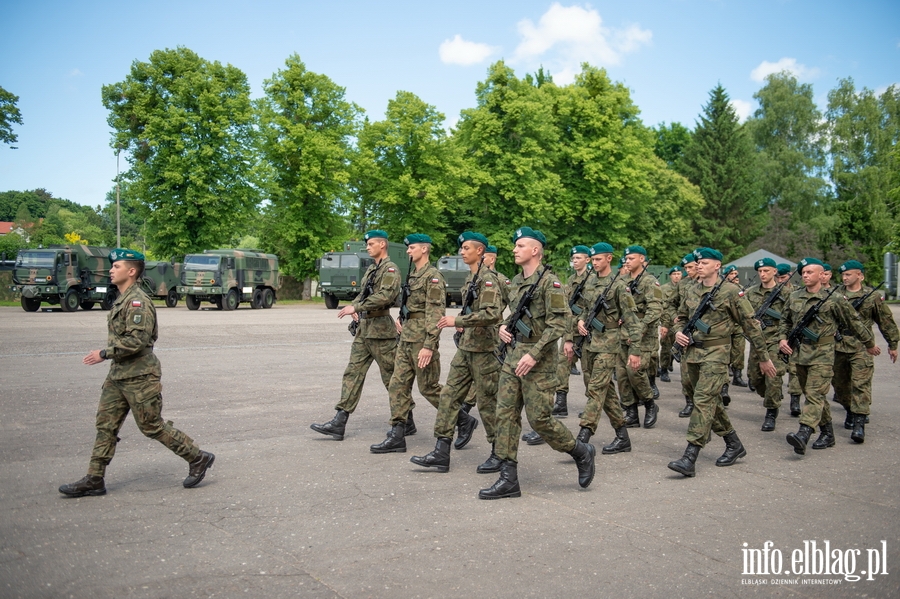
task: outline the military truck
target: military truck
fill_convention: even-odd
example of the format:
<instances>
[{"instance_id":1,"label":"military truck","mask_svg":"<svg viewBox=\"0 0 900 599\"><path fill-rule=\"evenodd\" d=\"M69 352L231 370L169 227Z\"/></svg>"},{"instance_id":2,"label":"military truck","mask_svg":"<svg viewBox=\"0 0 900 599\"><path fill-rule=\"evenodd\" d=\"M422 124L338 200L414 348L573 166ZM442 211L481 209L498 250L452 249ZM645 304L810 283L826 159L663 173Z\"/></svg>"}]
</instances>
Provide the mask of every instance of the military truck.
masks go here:
<instances>
[{"instance_id":1,"label":"military truck","mask_svg":"<svg viewBox=\"0 0 900 599\"><path fill-rule=\"evenodd\" d=\"M249 303L252 309L272 307L276 300L276 292L282 287L278 267L278 257L249 249L222 249L218 250L206 250L201 254L190 254L185 257L178 293L184 296L188 310L198 310L203 302L209 302L221 310L234 310L242 303Z\"/></svg>"},{"instance_id":2,"label":"military truck","mask_svg":"<svg viewBox=\"0 0 900 599\"><path fill-rule=\"evenodd\" d=\"M37 312L43 302L53 305L60 305L64 312L74 312L80 307L85 310L90 310L99 302L105 310L111 305L107 303L107 294L110 288L108 256L110 248L82 245L52 245L45 248L19 250L13 270L13 284L9 289L20 295L22 308L29 312Z\"/></svg>"},{"instance_id":3,"label":"military truck","mask_svg":"<svg viewBox=\"0 0 900 599\"><path fill-rule=\"evenodd\" d=\"M351 301L362 292L361 286L365 272L373 262L366 251L366 243L361 241L348 241L343 243L343 250L338 252L328 252L315 262L319 275L318 291L322 296L328 309L336 309L341 301ZM409 267L409 260L406 254L406 247L403 243L388 242L388 258L397 264L401 272L401 278L405 280Z\"/></svg>"},{"instance_id":4,"label":"military truck","mask_svg":"<svg viewBox=\"0 0 900 599\"><path fill-rule=\"evenodd\" d=\"M176 307L179 299L178 286L180 282L180 276L182 269L182 264L173 261L169 262L151 261L147 260L140 284L143 291L152 298L164 300L167 307ZM107 309L112 306L118 296L118 290L115 286L111 286L103 303L103 308Z\"/></svg>"},{"instance_id":5,"label":"military truck","mask_svg":"<svg viewBox=\"0 0 900 599\"><path fill-rule=\"evenodd\" d=\"M457 255L441 257L436 263L436 267L441 273L445 281L445 302L447 307L451 306L454 302L458 305L462 304L461 290L471 269L465 264L461 256Z\"/></svg>"}]
</instances>

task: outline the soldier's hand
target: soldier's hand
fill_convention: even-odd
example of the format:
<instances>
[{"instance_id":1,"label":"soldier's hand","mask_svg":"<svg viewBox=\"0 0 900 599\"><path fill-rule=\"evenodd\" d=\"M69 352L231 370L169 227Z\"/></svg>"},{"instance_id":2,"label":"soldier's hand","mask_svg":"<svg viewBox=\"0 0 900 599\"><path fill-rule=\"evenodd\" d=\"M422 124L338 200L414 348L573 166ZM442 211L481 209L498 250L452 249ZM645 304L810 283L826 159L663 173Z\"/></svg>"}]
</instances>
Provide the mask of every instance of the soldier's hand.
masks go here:
<instances>
[{"instance_id":1,"label":"soldier's hand","mask_svg":"<svg viewBox=\"0 0 900 599\"><path fill-rule=\"evenodd\" d=\"M395 327L398 334L398 335L402 334L402 330L403 326L398 319L394 321Z\"/></svg>"},{"instance_id":2,"label":"soldier's hand","mask_svg":"<svg viewBox=\"0 0 900 599\"><path fill-rule=\"evenodd\" d=\"M563 351L567 358L570 363L574 355L574 343L571 341L564 341Z\"/></svg>"},{"instance_id":3,"label":"soldier's hand","mask_svg":"<svg viewBox=\"0 0 900 599\"><path fill-rule=\"evenodd\" d=\"M526 376L536 364L536 361L530 354L526 353L519 361L515 370L515 374L520 378Z\"/></svg>"},{"instance_id":4,"label":"soldier's hand","mask_svg":"<svg viewBox=\"0 0 900 599\"><path fill-rule=\"evenodd\" d=\"M689 337L681 332L677 332L675 335L675 342L679 345L683 347L687 347L689 345L690 341Z\"/></svg>"},{"instance_id":5,"label":"soldier's hand","mask_svg":"<svg viewBox=\"0 0 900 599\"><path fill-rule=\"evenodd\" d=\"M793 354L793 350L790 346L786 340L781 340L779 343L779 348L781 352L789 356Z\"/></svg>"},{"instance_id":6,"label":"soldier's hand","mask_svg":"<svg viewBox=\"0 0 900 599\"><path fill-rule=\"evenodd\" d=\"M866 350L868 354L873 356L877 356L881 354L881 350L880 349L877 345L873 347Z\"/></svg>"},{"instance_id":7,"label":"soldier's hand","mask_svg":"<svg viewBox=\"0 0 900 599\"><path fill-rule=\"evenodd\" d=\"M348 305L341 309L337 315L338 318L340 319L348 315L356 315L356 308L352 305ZM358 321L358 315L353 319Z\"/></svg>"},{"instance_id":8,"label":"soldier's hand","mask_svg":"<svg viewBox=\"0 0 900 599\"><path fill-rule=\"evenodd\" d=\"M664 340L667 335L669 330L667 327L660 327L659 330L660 336L660 340Z\"/></svg>"},{"instance_id":9,"label":"soldier's hand","mask_svg":"<svg viewBox=\"0 0 900 599\"><path fill-rule=\"evenodd\" d=\"M636 355L630 355L628 359L628 364L630 368L634 371L640 370L641 364L641 357Z\"/></svg>"},{"instance_id":10,"label":"soldier's hand","mask_svg":"<svg viewBox=\"0 0 900 599\"><path fill-rule=\"evenodd\" d=\"M423 348L418 352L418 368L423 369L428 366L432 359L433 351L429 349Z\"/></svg>"},{"instance_id":11,"label":"soldier's hand","mask_svg":"<svg viewBox=\"0 0 900 599\"><path fill-rule=\"evenodd\" d=\"M83 359L83 364L88 365L94 365L100 363L104 361L100 356L100 350L95 350L86 355Z\"/></svg>"},{"instance_id":12,"label":"soldier's hand","mask_svg":"<svg viewBox=\"0 0 900 599\"><path fill-rule=\"evenodd\" d=\"M508 331L505 325L501 325L499 329L499 339L505 343L510 343L512 339L512 335Z\"/></svg>"},{"instance_id":13,"label":"soldier's hand","mask_svg":"<svg viewBox=\"0 0 900 599\"><path fill-rule=\"evenodd\" d=\"M766 376L772 378L776 376L777 372L774 364L771 359L767 361L760 363L760 371Z\"/></svg>"},{"instance_id":14,"label":"soldier's hand","mask_svg":"<svg viewBox=\"0 0 900 599\"><path fill-rule=\"evenodd\" d=\"M893 364L897 362L898 355L898 351L896 350L895 350L888 349L888 354Z\"/></svg>"},{"instance_id":15,"label":"soldier's hand","mask_svg":"<svg viewBox=\"0 0 900 599\"><path fill-rule=\"evenodd\" d=\"M578 323L577 327L578 331L581 336L587 336L588 332L583 321L579 320Z\"/></svg>"},{"instance_id":16,"label":"soldier's hand","mask_svg":"<svg viewBox=\"0 0 900 599\"><path fill-rule=\"evenodd\" d=\"M437 325L439 329L455 327L455 316L444 316L439 320Z\"/></svg>"}]
</instances>

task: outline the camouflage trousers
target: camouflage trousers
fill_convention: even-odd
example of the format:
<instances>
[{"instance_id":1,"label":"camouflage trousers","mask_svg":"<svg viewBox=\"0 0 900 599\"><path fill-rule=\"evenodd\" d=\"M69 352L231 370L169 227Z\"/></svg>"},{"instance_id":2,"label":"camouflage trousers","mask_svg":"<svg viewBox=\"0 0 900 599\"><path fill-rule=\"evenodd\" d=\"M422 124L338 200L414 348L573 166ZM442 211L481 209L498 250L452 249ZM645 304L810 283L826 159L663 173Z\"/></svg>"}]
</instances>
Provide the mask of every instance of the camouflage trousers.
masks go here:
<instances>
[{"instance_id":1,"label":"camouflage trousers","mask_svg":"<svg viewBox=\"0 0 900 599\"><path fill-rule=\"evenodd\" d=\"M424 342L413 343L404 341L400 341L397 346L395 357L394 368L388 387L391 415L391 425L401 424L406 422L409 413L415 406L412 396L413 379L417 381L418 390L427 401L436 408L438 407L442 388L439 382L440 376L440 355L438 350L434 350L431 361L424 369L418 367L418 352L423 348Z\"/></svg>"},{"instance_id":2,"label":"camouflage trousers","mask_svg":"<svg viewBox=\"0 0 900 599\"><path fill-rule=\"evenodd\" d=\"M398 342L396 338L384 339L366 339L357 334L352 343L349 362L344 372L342 382L341 399L334 409L353 413L358 405L367 373L373 360L378 364L384 386L388 390L393 373L395 357Z\"/></svg>"},{"instance_id":3,"label":"camouflage trousers","mask_svg":"<svg viewBox=\"0 0 900 599\"><path fill-rule=\"evenodd\" d=\"M569 379L571 371L571 368L577 359L573 356L572 361L570 361L564 352L564 342L561 338L559 342L558 364L557 373L558 385L556 389L557 392L564 392L568 393L569 389Z\"/></svg>"},{"instance_id":4,"label":"camouflage trousers","mask_svg":"<svg viewBox=\"0 0 900 599\"><path fill-rule=\"evenodd\" d=\"M435 422L434 434L436 438L453 438L459 410L470 389L474 390L478 412L484 426L488 441L493 443L496 437L497 425L497 394L500 365L492 352L472 352L458 349L452 360L445 384L440 395L440 401Z\"/></svg>"},{"instance_id":5,"label":"camouflage trousers","mask_svg":"<svg viewBox=\"0 0 900 599\"><path fill-rule=\"evenodd\" d=\"M746 341L743 336L743 332L735 332L731 338L731 347L729 357L729 365L733 370L740 371L744 370L745 357Z\"/></svg>"},{"instance_id":6,"label":"camouflage trousers","mask_svg":"<svg viewBox=\"0 0 900 599\"><path fill-rule=\"evenodd\" d=\"M552 370L530 371L526 376L521 378L515 375L514 369L518 359L514 362L508 357L500 373L497 400L497 411L498 427L495 448L496 455L502 460L517 461L517 451L522 428L521 421L521 414L524 409L529 424L555 451L568 452L575 448L575 439L571 432L558 420L552 417L553 396L557 385L555 364L550 365ZM513 355L520 356L518 351Z\"/></svg>"},{"instance_id":7,"label":"camouflage trousers","mask_svg":"<svg viewBox=\"0 0 900 599\"><path fill-rule=\"evenodd\" d=\"M796 365L792 362L790 362L787 367L788 379L788 391L789 395L801 395L802 391L796 372Z\"/></svg>"},{"instance_id":8,"label":"camouflage trousers","mask_svg":"<svg viewBox=\"0 0 900 599\"><path fill-rule=\"evenodd\" d=\"M783 396L783 378L787 369L786 365L777 357L778 345L770 345L767 349L770 357L775 356L773 360L776 370L776 377L768 378L761 372L759 367L760 361L758 353L751 348L749 358L747 372L748 380L760 397L764 399L764 407L777 409L781 407Z\"/></svg>"},{"instance_id":9,"label":"camouflage trousers","mask_svg":"<svg viewBox=\"0 0 900 599\"><path fill-rule=\"evenodd\" d=\"M144 435L161 443L177 455L190 462L199 457L200 449L191 438L181 431L173 427L172 422L164 422L161 417L162 404L161 385L159 377L155 373L122 380L115 380L106 379L103 384L96 419L97 435L90 460L88 475L105 476L105 470L115 454L119 432L129 411L133 413L134 419L138 428Z\"/></svg>"},{"instance_id":10,"label":"camouflage trousers","mask_svg":"<svg viewBox=\"0 0 900 599\"><path fill-rule=\"evenodd\" d=\"M584 351L583 356L584 360L591 363L590 374L590 379L587 385L587 401L583 416L579 423L580 427L585 427L595 433L601 416L601 411L606 413L613 429L617 429L625 424L623 411L619 403L612 375L616 367L618 355L610 353L596 353Z\"/></svg>"},{"instance_id":11,"label":"camouflage trousers","mask_svg":"<svg viewBox=\"0 0 900 599\"><path fill-rule=\"evenodd\" d=\"M674 331L670 330L660 341L659 361L660 368L667 368L672 364L673 360L671 350L675 340L675 336Z\"/></svg>"},{"instance_id":12,"label":"camouflage trousers","mask_svg":"<svg viewBox=\"0 0 900 599\"><path fill-rule=\"evenodd\" d=\"M616 365L616 379L621 402L623 407L628 407L637 403L642 403L652 399L653 395L648 376L652 367L654 352L642 350L640 368L636 371L628 367L629 346L621 344ZM654 377L657 372L653 371Z\"/></svg>"},{"instance_id":13,"label":"camouflage trousers","mask_svg":"<svg viewBox=\"0 0 900 599\"><path fill-rule=\"evenodd\" d=\"M821 424L828 424L832 422L830 408L827 398L827 394L831 386L834 370L832 364L796 365L797 378L805 398L799 423L815 428Z\"/></svg>"},{"instance_id":14,"label":"camouflage trousers","mask_svg":"<svg viewBox=\"0 0 900 599\"><path fill-rule=\"evenodd\" d=\"M856 414L870 414L872 380L874 373L874 358L864 350L851 353L836 351L832 383L837 401L847 410Z\"/></svg>"},{"instance_id":15,"label":"camouflage trousers","mask_svg":"<svg viewBox=\"0 0 900 599\"><path fill-rule=\"evenodd\" d=\"M694 408L691 414L687 435L687 441L702 448L707 442L710 430L720 436L724 436L732 431L733 427L722 402L721 391L728 377L727 364L713 361L708 361L700 363L688 363L682 362L682 378L690 378L693 391Z\"/></svg>"}]
</instances>

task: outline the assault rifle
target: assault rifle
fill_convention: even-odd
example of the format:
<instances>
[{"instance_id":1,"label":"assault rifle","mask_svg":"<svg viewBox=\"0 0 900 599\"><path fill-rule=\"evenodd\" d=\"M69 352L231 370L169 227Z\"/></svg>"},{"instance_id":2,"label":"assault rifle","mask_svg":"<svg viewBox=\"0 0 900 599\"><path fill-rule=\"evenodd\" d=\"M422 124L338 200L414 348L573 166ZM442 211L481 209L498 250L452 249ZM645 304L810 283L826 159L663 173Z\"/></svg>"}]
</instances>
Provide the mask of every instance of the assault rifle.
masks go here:
<instances>
[{"instance_id":1,"label":"assault rifle","mask_svg":"<svg viewBox=\"0 0 900 599\"><path fill-rule=\"evenodd\" d=\"M572 292L572 295L569 301L569 307L571 312L577 316L583 311L576 303L583 292L585 286L593 271L592 270L588 270L585 277Z\"/></svg>"},{"instance_id":2,"label":"assault rifle","mask_svg":"<svg viewBox=\"0 0 900 599\"><path fill-rule=\"evenodd\" d=\"M639 282L646 272L652 260L648 258L646 263L642 272L629 283L629 291L632 295L639 294L638 287Z\"/></svg>"},{"instance_id":3,"label":"assault rifle","mask_svg":"<svg viewBox=\"0 0 900 599\"><path fill-rule=\"evenodd\" d=\"M775 301L779 298L782 290L798 271L794 269L789 278L784 281L777 284L767 298L754 313L753 318L760 322L761 329L764 330L769 326L763 318L765 316L778 320L782 319L782 314L778 312L771 307Z\"/></svg>"},{"instance_id":4,"label":"assault rifle","mask_svg":"<svg viewBox=\"0 0 900 599\"><path fill-rule=\"evenodd\" d=\"M694 344L693 335L695 331L699 331L705 334L710 331L709 325L702 321L702 317L710 310L716 309L713 303L713 299L718 292L725 281L725 277L720 275L718 282L709 293L704 296L681 332L688 337L689 341L688 345L684 348L676 342L673 346L671 352L674 360L680 363L683 351Z\"/></svg>"},{"instance_id":5,"label":"assault rifle","mask_svg":"<svg viewBox=\"0 0 900 599\"><path fill-rule=\"evenodd\" d=\"M362 293L359 297L360 301L361 302L374 293L374 282L377 274L383 263L387 262L386 258L382 260L370 274L367 280ZM352 336L356 336L359 326L359 320L353 320L348 326L348 330ZM359 318L363 318L361 314Z\"/></svg>"},{"instance_id":6,"label":"assault rifle","mask_svg":"<svg viewBox=\"0 0 900 599\"><path fill-rule=\"evenodd\" d=\"M515 348L516 344L515 334L520 333L527 338L532 335L533 329L521 320L523 316L532 317L529 307L533 299L536 289L544 275L548 272L552 270L549 264L543 267L537 279L523 294L520 299L516 309L511 315L507 329L513 337L509 343L501 342L495 355L501 365L505 362L507 351L509 347Z\"/></svg>"},{"instance_id":7,"label":"assault rifle","mask_svg":"<svg viewBox=\"0 0 900 599\"><path fill-rule=\"evenodd\" d=\"M868 298L883 286L884 286L884 281L865 295L855 299L850 303L857 312L859 309Z\"/></svg>"},{"instance_id":8,"label":"assault rifle","mask_svg":"<svg viewBox=\"0 0 900 599\"><path fill-rule=\"evenodd\" d=\"M604 331L605 325L596 318L601 310L609 310L610 307L606 296L621 273L617 272L606 288L602 291L584 320L588 332L586 336L580 337L576 342L573 351L578 358L582 358L582 349L586 341L590 341L594 330L600 333Z\"/></svg>"},{"instance_id":9,"label":"assault rifle","mask_svg":"<svg viewBox=\"0 0 900 599\"><path fill-rule=\"evenodd\" d=\"M819 340L820 336L808 328L814 321L823 322L819 316L822 306L841 285L837 285L830 288L826 295L806 311L806 312L789 333L787 337L787 342L794 352L798 350L803 338L816 342ZM780 351L779 356L784 363L789 363L790 356Z\"/></svg>"},{"instance_id":10,"label":"assault rifle","mask_svg":"<svg viewBox=\"0 0 900 599\"><path fill-rule=\"evenodd\" d=\"M401 325L405 323L409 316L410 312L409 308L407 306L411 291L410 286L410 278L413 273L413 260L410 256L407 275L404 283L401 287L401 301L399 315L398 319Z\"/></svg>"},{"instance_id":11,"label":"assault rifle","mask_svg":"<svg viewBox=\"0 0 900 599\"><path fill-rule=\"evenodd\" d=\"M479 277L483 264L484 260L483 255L477 269L468 287L461 306L461 315L471 314L472 310L471 307L478 296L478 289ZM454 343L458 349L463 333L460 331L456 331L453 336Z\"/></svg>"}]
</instances>

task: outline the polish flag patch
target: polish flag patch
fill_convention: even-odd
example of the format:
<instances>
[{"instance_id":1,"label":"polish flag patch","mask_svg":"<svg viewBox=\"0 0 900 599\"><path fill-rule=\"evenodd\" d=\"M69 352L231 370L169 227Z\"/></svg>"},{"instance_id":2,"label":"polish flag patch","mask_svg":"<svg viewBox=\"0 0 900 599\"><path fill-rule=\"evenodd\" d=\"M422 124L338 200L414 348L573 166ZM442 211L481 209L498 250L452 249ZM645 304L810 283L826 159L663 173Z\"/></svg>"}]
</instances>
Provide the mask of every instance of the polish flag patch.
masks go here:
<instances>
[{"instance_id":1,"label":"polish flag patch","mask_svg":"<svg viewBox=\"0 0 900 599\"><path fill-rule=\"evenodd\" d=\"M133 300L131 305L133 306L131 307L140 307L142 306L142 302L139 300Z\"/></svg>"},{"instance_id":2,"label":"polish flag patch","mask_svg":"<svg viewBox=\"0 0 900 599\"><path fill-rule=\"evenodd\" d=\"M558 281L554 281L553 284L554 288L560 288L561 286L561 285Z\"/></svg>"},{"instance_id":3,"label":"polish flag patch","mask_svg":"<svg viewBox=\"0 0 900 599\"><path fill-rule=\"evenodd\" d=\"M744 297L745 293L743 290L740 290L739 293L739 297Z\"/></svg>"},{"instance_id":4,"label":"polish flag patch","mask_svg":"<svg viewBox=\"0 0 900 599\"><path fill-rule=\"evenodd\" d=\"M386 270L390 273L393 273L397 271L393 268L389 268Z\"/></svg>"},{"instance_id":5,"label":"polish flag patch","mask_svg":"<svg viewBox=\"0 0 900 599\"><path fill-rule=\"evenodd\" d=\"M490 281L486 281L485 283L485 287L492 287L493 285L494 284Z\"/></svg>"}]
</instances>

